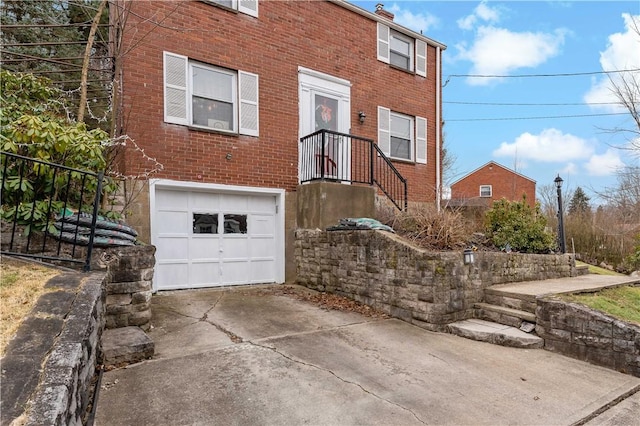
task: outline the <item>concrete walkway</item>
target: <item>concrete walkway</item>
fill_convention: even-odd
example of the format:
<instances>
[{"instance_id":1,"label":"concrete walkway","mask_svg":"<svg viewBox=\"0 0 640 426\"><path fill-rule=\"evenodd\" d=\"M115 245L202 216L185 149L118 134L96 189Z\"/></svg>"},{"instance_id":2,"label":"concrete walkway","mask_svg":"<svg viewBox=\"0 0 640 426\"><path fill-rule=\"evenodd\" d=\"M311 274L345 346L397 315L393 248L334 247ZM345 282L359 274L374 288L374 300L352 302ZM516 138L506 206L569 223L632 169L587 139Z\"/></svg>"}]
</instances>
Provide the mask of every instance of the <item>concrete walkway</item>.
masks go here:
<instances>
[{"instance_id":1,"label":"concrete walkway","mask_svg":"<svg viewBox=\"0 0 640 426\"><path fill-rule=\"evenodd\" d=\"M568 278L550 279L545 280L513 283L497 285L489 287L488 290L498 290L504 294L519 295L526 299L535 300L535 298L554 294L562 294L571 293L579 291L595 292L604 288L635 284L640 283L640 278L636 277L606 275L588 274L580 276Z\"/></svg>"},{"instance_id":2,"label":"concrete walkway","mask_svg":"<svg viewBox=\"0 0 640 426\"><path fill-rule=\"evenodd\" d=\"M189 290L161 293L153 297L153 338L157 347L154 359L105 373L97 405L96 425L338 425L361 424L401 425L418 424L457 425L510 424L569 425L591 420L591 424L622 424L627 409L637 407L640 379L538 349L515 349L424 330L395 319L376 319L351 312L329 311L286 293L281 286L221 290ZM308 290L295 288L294 293Z\"/></svg>"}]
</instances>

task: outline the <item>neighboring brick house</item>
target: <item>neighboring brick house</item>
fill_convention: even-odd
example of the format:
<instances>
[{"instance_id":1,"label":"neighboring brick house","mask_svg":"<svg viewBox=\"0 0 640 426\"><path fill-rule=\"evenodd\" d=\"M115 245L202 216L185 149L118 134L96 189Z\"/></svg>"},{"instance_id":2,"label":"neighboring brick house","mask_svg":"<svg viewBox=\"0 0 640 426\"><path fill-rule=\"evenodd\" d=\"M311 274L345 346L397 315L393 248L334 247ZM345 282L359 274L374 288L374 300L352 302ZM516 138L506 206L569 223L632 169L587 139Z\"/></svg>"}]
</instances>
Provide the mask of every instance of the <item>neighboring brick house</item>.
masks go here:
<instances>
[{"instance_id":1,"label":"neighboring brick house","mask_svg":"<svg viewBox=\"0 0 640 426\"><path fill-rule=\"evenodd\" d=\"M493 161L491 161L466 175L452 184L450 205L457 206L491 206L494 201L505 198L511 201L521 201L524 195L529 205L535 207L536 182L529 178Z\"/></svg>"},{"instance_id":2,"label":"neighboring brick house","mask_svg":"<svg viewBox=\"0 0 640 426\"><path fill-rule=\"evenodd\" d=\"M438 203L441 180L441 53L447 46L393 23L393 15L380 7L374 14L344 1L282 1L226 0L191 1L120 0L112 3L111 21L114 33L122 34L119 50L123 52L115 80L121 84L119 132L130 136L145 153L164 167L152 176L139 198L140 207L132 220L138 224L144 239L158 247L154 290L285 281L285 256L292 256L293 232L300 221L300 187L319 178L349 185L337 185L338 189L376 182L377 196L398 192L399 208L408 203ZM138 152L126 151L120 165L126 175L141 175L149 167ZM406 193L385 182L392 168L407 180ZM307 136L325 128L321 141ZM295 273L287 263L286 279ZM346 198L339 201L345 207L354 200ZM374 152L371 140L380 148L381 153ZM381 164L390 157L392 167ZM356 172L370 175L357 178Z\"/></svg>"}]
</instances>

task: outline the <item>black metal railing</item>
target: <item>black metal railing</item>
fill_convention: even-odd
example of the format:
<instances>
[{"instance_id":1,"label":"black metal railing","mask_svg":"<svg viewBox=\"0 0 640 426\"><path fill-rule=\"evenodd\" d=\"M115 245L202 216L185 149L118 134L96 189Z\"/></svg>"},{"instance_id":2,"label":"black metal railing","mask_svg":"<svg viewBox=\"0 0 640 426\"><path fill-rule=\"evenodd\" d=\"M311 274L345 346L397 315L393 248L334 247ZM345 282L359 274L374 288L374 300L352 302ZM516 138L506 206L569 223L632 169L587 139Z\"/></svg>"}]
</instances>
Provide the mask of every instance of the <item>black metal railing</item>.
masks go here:
<instances>
[{"instance_id":1,"label":"black metal railing","mask_svg":"<svg viewBox=\"0 0 640 426\"><path fill-rule=\"evenodd\" d=\"M399 210L407 210L407 182L373 140L343 133L322 129L300 139L300 179L301 183L320 180L372 185L376 185Z\"/></svg>"},{"instance_id":2,"label":"black metal railing","mask_svg":"<svg viewBox=\"0 0 640 426\"><path fill-rule=\"evenodd\" d=\"M86 171L6 152L0 152L2 160L0 168L2 183L0 187L2 204L2 242L1 253L46 260L51 260L83 264L85 272L90 269L98 209L102 190L103 174ZM87 241L85 254L76 248L80 239L77 225L71 233L71 243L62 244L62 238L53 238L61 235L62 231L56 228L56 222L73 212L90 213L92 218L89 235L83 235L83 240Z\"/></svg>"}]
</instances>

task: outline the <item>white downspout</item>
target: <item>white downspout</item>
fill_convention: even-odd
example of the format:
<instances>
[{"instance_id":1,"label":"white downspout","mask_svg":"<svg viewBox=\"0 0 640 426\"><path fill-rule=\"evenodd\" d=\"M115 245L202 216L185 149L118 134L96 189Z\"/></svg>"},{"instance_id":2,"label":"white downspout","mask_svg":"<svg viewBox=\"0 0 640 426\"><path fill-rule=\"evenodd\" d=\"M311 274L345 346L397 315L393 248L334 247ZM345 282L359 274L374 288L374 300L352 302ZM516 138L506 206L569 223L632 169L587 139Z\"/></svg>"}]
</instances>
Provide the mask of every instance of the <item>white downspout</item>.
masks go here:
<instances>
[{"instance_id":1,"label":"white downspout","mask_svg":"<svg viewBox=\"0 0 640 426\"><path fill-rule=\"evenodd\" d=\"M441 103L440 99L441 95L441 72L440 65L441 49L438 45L436 48L436 133L436 151L435 155L436 161L436 205L438 213L441 209L441 185L442 187L441 178L441 134L442 130L441 119Z\"/></svg>"}]
</instances>

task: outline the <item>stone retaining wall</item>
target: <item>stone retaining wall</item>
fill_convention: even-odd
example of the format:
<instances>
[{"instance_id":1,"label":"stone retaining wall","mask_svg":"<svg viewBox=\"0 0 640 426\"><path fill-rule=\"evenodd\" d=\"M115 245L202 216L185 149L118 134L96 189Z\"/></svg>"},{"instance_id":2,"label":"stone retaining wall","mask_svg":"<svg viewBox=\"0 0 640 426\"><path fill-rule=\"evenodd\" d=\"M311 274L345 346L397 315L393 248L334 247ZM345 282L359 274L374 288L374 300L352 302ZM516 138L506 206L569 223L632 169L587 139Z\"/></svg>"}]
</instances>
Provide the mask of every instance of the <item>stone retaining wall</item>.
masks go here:
<instances>
[{"instance_id":1,"label":"stone retaining wall","mask_svg":"<svg viewBox=\"0 0 640 426\"><path fill-rule=\"evenodd\" d=\"M474 317L474 304L483 300L484 289L488 286L503 283L574 276L578 274L572 255L536 255L509 253L476 252L474 265L464 265L462 252L429 252L413 246L394 234L386 232L369 230L345 231L300 230L296 231L295 252L298 284L317 290L343 295L376 308L395 317L434 331L444 331L447 323Z\"/></svg>"},{"instance_id":2,"label":"stone retaining wall","mask_svg":"<svg viewBox=\"0 0 640 426\"><path fill-rule=\"evenodd\" d=\"M571 303L552 297L539 299L536 310L537 320L536 333L545 340L545 349L578 359L613 369L640 377L640 326L624 322L576 303Z\"/></svg>"},{"instance_id":3,"label":"stone retaining wall","mask_svg":"<svg viewBox=\"0 0 640 426\"><path fill-rule=\"evenodd\" d=\"M43 295L30 315L23 323L7 349L7 354L3 360L2 384L3 388L2 425L8 425L16 417L21 417L17 424L28 425L82 425L90 400L93 379L100 354L100 340L104 325L104 315L106 296L103 285L103 274L83 275L64 274L53 279L52 286L59 287L57 291Z\"/></svg>"},{"instance_id":4,"label":"stone retaining wall","mask_svg":"<svg viewBox=\"0 0 640 426\"><path fill-rule=\"evenodd\" d=\"M150 303L155 249L152 245L105 249L97 263L106 270L89 274L78 273L65 273L53 278L46 285L58 290L43 295L20 327L16 336L10 343L2 360L2 397L1 426L9 425L18 417L21 425L82 425L90 399L96 367L102 362L101 338L105 328L138 325L142 328L148 328L151 316Z\"/></svg>"}]
</instances>

